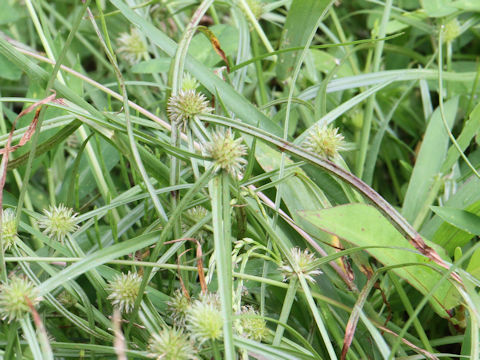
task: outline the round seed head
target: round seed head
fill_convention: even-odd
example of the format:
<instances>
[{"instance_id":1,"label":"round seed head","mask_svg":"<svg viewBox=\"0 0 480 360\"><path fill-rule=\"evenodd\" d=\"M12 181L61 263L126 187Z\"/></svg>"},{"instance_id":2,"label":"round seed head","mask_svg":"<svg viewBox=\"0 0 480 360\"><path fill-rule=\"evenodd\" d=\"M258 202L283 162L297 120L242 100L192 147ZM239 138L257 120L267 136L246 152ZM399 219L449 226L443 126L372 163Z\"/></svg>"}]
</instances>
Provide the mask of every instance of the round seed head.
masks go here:
<instances>
[{"instance_id":1,"label":"round seed head","mask_svg":"<svg viewBox=\"0 0 480 360\"><path fill-rule=\"evenodd\" d=\"M330 159L335 157L341 151L345 149L344 137L338 132L338 128L329 127L317 125L310 132L306 140L305 144L305 148L310 151L324 158Z\"/></svg>"},{"instance_id":2,"label":"round seed head","mask_svg":"<svg viewBox=\"0 0 480 360\"><path fill-rule=\"evenodd\" d=\"M112 292L108 297L109 300L111 300L112 305L116 306L121 312L128 313L132 311L134 306L135 301L138 295L142 279L137 273L131 273L130 271L126 274L122 273L121 275L117 275L108 285L108 290Z\"/></svg>"},{"instance_id":3,"label":"round seed head","mask_svg":"<svg viewBox=\"0 0 480 360\"><path fill-rule=\"evenodd\" d=\"M260 317L258 312L254 310L251 306L243 306L241 311L240 316L236 322L236 328L238 333L243 337L257 341L261 341L267 338L269 334L269 330L264 319Z\"/></svg>"},{"instance_id":4,"label":"round seed head","mask_svg":"<svg viewBox=\"0 0 480 360\"><path fill-rule=\"evenodd\" d=\"M234 139L234 135L230 129L224 131L220 130L213 134L212 142L206 144L206 154L213 159L215 171L221 170L220 169L229 173L234 177L238 177L243 169L244 164L247 162L243 157L247 154L247 150L246 146L242 144L242 138Z\"/></svg>"},{"instance_id":5,"label":"round seed head","mask_svg":"<svg viewBox=\"0 0 480 360\"><path fill-rule=\"evenodd\" d=\"M132 65L140 62L143 58L147 56L148 52L147 46L140 32L135 28L131 28L130 33L122 33L117 41L119 46L118 51L125 60Z\"/></svg>"},{"instance_id":6,"label":"round seed head","mask_svg":"<svg viewBox=\"0 0 480 360\"><path fill-rule=\"evenodd\" d=\"M177 289L174 294L167 303L170 311L171 311L173 320L176 325L183 326L185 325L185 320L187 311L191 304L191 300L183 294L183 292Z\"/></svg>"},{"instance_id":7,"label":"round seed head","mask_svg":"<svg viewBox=\"0 0 480 360\"><path fill-rule=\"evenodd\" d=\"M315 281L313 277L322 273L320 270L312 268L312 263L316 260L313 254L309 253L308 249L306 249L302 252L298 247L291 249L292 264L285 262L280 268L284 275L284 279L293 277L300 273L302 273L305 279L313 283Z\"/></svg>"},{"instance_id":8,"label":"round seed head","mask_svg":"<svg viewBox=\"0 0 480 360\"><path fill-rule=\"evenodd\" d=\"M188 309L186 319L187 328L190 332L192 337L200 344L206 341L210 341L219 340L223 335L223 321L216 297L207 296L195 301Z\"/></svg>"},{"instance_id":9,"label":"round seed head","mask_svg":"<svg viewBox=\"0 0 480 360\"><path fill-rule=\"evenodd\" d=\"M246 2L251 11L255 17L257 19L258 19L262 16L263 12L263 7L264 7L263 3L259 0L246 0Z\"/></svg>"},{"instance_id":10,"label":"round seed head","mask_svg":"<svg viewBox=\"0 0 480 360\"><path fill-rule=\"evenodd\" d=\"M188 73L185 73L183 77L182 84L182 90L184 91L195 90L198 88L199 84L197 80Z\"/></svg>"},{"instance_id":11,"label":"round seed head","mask_svg":"<svg viewBox=\"0 0 480 360\"><path fill-rule=\"evenodd\" d=\"M183 124L184 129L190 120L195 116L204 113L211 113L214 109L208 106L208 101L204 95L195 91L193 88L188 90L180 90L178 94L172 97L168 100L167 109L168 114L171 121L176 124Z\"/></svg>"},{"instance_id":12,"label":"round seed head","mask_svg":"<svg viewBox=\"0 0 480 360\"><path fill-rule=\"evenodd\" d=\"M191 341L189 340L187 335L181 329L169 328L165 328L157 334L153 334L152 338L150 339L148 349L149 353L148 356L157 360L186 360L197 359L196 354Z\"/></svg>"},{"instance_id":13,"label":"round seed head","mask_svg":"<svg viewBox=\"0 0 480 360\"><path fill-rule=\"evenodd\" d=\"M27 279L22 277L12 276L7 282L0 285L0 316L3 320L8 319L8 322L22 318L31 311L29 304L35 306L40 301L34 284Z\"/></svg>"},{"instance_id":14,"label":"round seed head","mask_svg":"<svg viewBox=\"0 0 480 360\"><path fill-rule=\"evenodd\" d=\"M49 236L59 241L63 242L63 239L69 234L73 234L78 228L76 216L79 214L73 212L73 209L65 207L65 205L61 204L58 206L50 206L48 210L46 208L43 212L44 214L38 222L39 227L44 229L44 233Z\"/></svg>"},{"instance_id":15,"label":"round seed head","mask_svg":"<svg viewBox=\"0 0 480 360\"><path fill-rule=\"evenodd\" d=\"M18 239L15 218L15 213L12 208L8 208L3 210L2 221L2 241L4 250L8 250Z\"/></svg>"},{"instance_id":16,"label":"round seed head","mask_svg":"<svg viewBox=\"0 0 480 360\"><path fill-rule=\"evenodd\" d=\"M461 33L461 27L459 22L456 17L444 25L442 29L444 33L443 40L446 43L450 43L458 37Z\"/></svg>"}]
</instances>

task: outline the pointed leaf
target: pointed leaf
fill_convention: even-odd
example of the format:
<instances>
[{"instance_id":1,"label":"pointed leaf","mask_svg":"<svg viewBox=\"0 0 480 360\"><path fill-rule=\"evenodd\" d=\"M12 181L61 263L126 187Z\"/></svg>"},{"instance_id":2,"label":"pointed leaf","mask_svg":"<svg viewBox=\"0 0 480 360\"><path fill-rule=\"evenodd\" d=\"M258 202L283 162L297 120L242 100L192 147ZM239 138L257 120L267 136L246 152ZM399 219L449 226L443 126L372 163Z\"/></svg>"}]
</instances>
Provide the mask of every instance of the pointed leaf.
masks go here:
<instances>
[{"instance_id":1,"label":"pointed leaf","mask_svg":"<svg viewBox=\"0 0 480 360\"><path fill-rule=\"evenodd\" d=\"M309 37L317 23L318 20L330 3L328 0L294 0L288 12L284 29L281 41L281 48L300 47L305 45ZM284 80L291 75L297 57L300 52L290 52L279 55L277 70L277 75L280 80Z\"/></svg>"},{"instance_id":2,"label":"pointed leaf","mask_svg":"<svg viewBox=\"0 0 480 360\"><path fill-rule=\"evenodd\" d=\"M382 246L390 248L376 248L367 250L371 255L386 266L398 266L391 270L407 281L414 287L423 294L427 294L430 290L441 279L441 274L429 266L411 265L413 263L434 265L434 263L418 253L415 249L395 228L381 213L372 206L364 204L350 204L317 211L303 211L298 213L320 229L331 233L357 246ZM439 315L448 318L447 310L459 304L458 294L453 290L453 286L449 282L444 282L432 297L431 302Z\"/></svg>"}]
</instances>

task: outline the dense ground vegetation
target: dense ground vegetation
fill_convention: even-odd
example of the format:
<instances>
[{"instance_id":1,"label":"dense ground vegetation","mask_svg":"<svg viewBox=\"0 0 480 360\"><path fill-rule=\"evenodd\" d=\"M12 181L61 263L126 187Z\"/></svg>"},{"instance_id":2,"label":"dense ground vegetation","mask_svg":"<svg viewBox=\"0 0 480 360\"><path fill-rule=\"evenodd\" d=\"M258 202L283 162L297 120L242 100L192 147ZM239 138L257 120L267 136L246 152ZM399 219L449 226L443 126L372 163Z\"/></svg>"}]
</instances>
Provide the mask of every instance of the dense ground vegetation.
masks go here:
<instances>
[{"instance_id":1,"label":"dense ground vegetation","mask_svg":"<svg viewBox=\"0 0 480 360\"><path fill-rule=\"evenodd\" d=\"M480 358L480 250L477 241L480 234L480 106L479 102L480 2L473 0L201 0L2 0L0 8L0 136L2 160L0 167L0 317L0 357L7 359L429 359Z\"/></svg>"}]
</instances>

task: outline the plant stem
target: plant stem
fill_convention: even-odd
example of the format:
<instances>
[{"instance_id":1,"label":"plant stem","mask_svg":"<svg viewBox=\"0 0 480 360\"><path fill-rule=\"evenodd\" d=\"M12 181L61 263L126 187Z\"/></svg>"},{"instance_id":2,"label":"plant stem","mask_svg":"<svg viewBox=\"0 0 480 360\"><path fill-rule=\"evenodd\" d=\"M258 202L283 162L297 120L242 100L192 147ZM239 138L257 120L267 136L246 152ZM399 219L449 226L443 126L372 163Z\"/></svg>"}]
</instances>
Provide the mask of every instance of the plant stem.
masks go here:
<instances>
[{"instance_id":1,"label":"plant stem","mask_svg":"<svg viewBox=\"0 0 480 360\"><path fill-rule=\"evenodd\" d=\"M297 277L292 277L290 280L286 295L283 304L279 320L280 323L287 323L290 312L295 298L298 285ZM278 324L272 344L274 346L279 346L285 329L282 325Z\"/></svg>"},{"instance_id":2,"label":"plant stem","mask_svg":"<svg viewBox=\"0 0 480 360\"><path fill-rule=\"evenodd\" d=\"M375 100L375 93L368 99L365 111L365 115L362 130L361 132L360 147L357 158L356 167L356 174L359 178L363 177L364 166L368 147L373 117L373 112ZM389 19L392 6L393 0L386 0L383 14L378 35L379 39L385 37L387 23ZM383 51L384 41L380 41L376 43L373 63L372 72L378 72L380 68L381 56Z\"/></svg>"},{"instance_id":3,"label":"plant stem","mask_svg":"<svg viewBox=\"0 0 480 360\"><path fill-rule=\"evenodd\" d=\"M232 281L233 273L232 275L231 248L230 207L229 174L223 171L212 179L209 186L212 202L212 217L214 237L215 255L217 270L217 277L224 325L223 328L224 335L225 359L235 360L235 351L233 341L233 332L232 328L233 324L232 315L232 294L233 288Z\"/></svg>"}]
</instances>

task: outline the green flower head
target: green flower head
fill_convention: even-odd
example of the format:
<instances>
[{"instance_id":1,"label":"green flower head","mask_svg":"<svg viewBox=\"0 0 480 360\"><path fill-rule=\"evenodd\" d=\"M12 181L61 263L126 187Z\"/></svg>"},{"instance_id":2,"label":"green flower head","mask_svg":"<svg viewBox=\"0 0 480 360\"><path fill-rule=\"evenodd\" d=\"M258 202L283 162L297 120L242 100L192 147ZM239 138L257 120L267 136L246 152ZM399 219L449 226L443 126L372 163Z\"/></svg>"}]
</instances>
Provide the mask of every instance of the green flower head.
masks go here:
<instances>
[{"instance_id":1,"label":"green flower head","mask_svg":"<svg viewBox=\"0 0 480 360\"><path fill-rule=\"evenodd\" d=\"M76 216L79 214L73 212L73 209L65 207L65 205L61 204L58 206L50 206L48 210L46 209L43 211L44 215L39 219L38 224L40 228L44 228L44 233L49 236L59 241L63 242L64 238L68 235L74 233L78 228Z\"/></svg>"},{"instance_id":2,"label":"green flower head","mask_svg":"<svg viewBox=\"0 0 480 360\"><path fill-rule=\"evenodd\" d=\"M40 299L38 296L37 291L34 284L27 279L22 277L13 276L4 283L0 285L0 316L3 320L8 319L8 322L20 319L32 311L30 306L34 306L39 303Z\"/></svg>"},{"instance_id":3,"label":"green flower head","mask_svg":"<svg viewBox=\"0 0 480 360\"><path fill-rule=\"evenodd\" d=\"M140 287L142 279L137 273L131 273L130 271L126 274L122 273L121 275L117 275L108 285L108 290L112 293L107 297L111 301L114 306L118 307L121 312L129 313L133 310L134 304L139 292Z\"/></svg>"}]
</instances>

